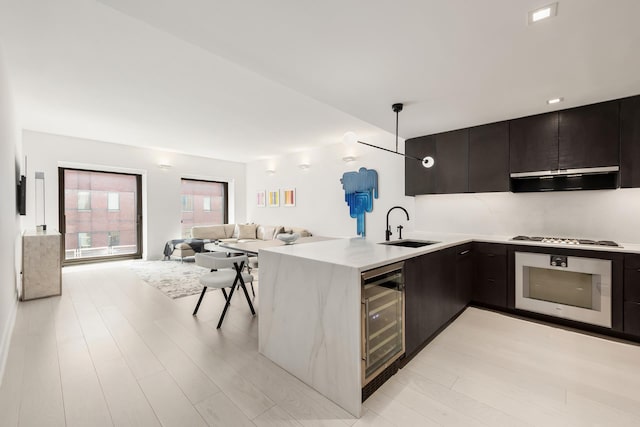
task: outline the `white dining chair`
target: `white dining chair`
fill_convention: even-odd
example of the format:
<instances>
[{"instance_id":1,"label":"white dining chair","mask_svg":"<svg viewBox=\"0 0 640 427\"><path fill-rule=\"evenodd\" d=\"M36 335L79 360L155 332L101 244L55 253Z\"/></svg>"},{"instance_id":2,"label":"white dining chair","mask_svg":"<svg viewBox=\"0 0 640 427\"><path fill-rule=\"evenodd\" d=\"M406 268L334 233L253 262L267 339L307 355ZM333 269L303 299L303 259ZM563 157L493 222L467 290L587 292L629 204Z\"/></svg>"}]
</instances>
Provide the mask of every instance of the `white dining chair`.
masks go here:
<instances>
[{"instance_id":1,"label":"white dining chair","mask_svg":"<svg viewBox=\"0 0 640 427\"><path fill-rule=\"evenodd\" d=\"M227 257L225 253L212 253L195 253L195 260L197 265L211 270L199 278L199 282L203 285L203 289L194 310L194 317L197 313L203 298L208 288L217 288L221 290L225 298L225 304L217 326L218 330L220 328L230 304L232 296L237 288L241 288L244 293L252 315L255 316L255 311L246 287L246 282L248 282L253 286L253 275L243 271L244 267L248 260L247 255ZM229 293L226 292L225 288L230 288Z\"/></svg>"}]
</instances>

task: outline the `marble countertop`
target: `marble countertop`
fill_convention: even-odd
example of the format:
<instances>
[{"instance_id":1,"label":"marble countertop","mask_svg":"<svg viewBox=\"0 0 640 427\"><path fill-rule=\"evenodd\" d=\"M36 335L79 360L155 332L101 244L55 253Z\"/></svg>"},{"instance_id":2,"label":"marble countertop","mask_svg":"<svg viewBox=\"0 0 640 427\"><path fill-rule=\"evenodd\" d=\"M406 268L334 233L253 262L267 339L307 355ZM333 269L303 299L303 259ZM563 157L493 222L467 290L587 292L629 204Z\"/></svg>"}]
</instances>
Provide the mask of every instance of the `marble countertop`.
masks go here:
<instances>
[{"instance_id":1,"label":"marble countertop","mask_svg":"<svg viewBox=\"0 0 640 427\"><path fill-rule=\"evenodd\" d=\"M438 243L418 248L410 248L379 244L379 241L360 238L347 238L295 245L297 244L265 249L267 251L354 268L363 271L443 249L472 241L508 244L515 244L525 246L541 246L553 248L568 248L589 251L632 253L640 253L640 244L627 244L621 243L622 247L611 247L590 245L576 246L571 246L559 244L541 244L536 242L516 241L511 240L513 236L507 236L460 234L421 232L408 232L406 239L413 239L437 241Z\"/></svg>"}]
</instances>

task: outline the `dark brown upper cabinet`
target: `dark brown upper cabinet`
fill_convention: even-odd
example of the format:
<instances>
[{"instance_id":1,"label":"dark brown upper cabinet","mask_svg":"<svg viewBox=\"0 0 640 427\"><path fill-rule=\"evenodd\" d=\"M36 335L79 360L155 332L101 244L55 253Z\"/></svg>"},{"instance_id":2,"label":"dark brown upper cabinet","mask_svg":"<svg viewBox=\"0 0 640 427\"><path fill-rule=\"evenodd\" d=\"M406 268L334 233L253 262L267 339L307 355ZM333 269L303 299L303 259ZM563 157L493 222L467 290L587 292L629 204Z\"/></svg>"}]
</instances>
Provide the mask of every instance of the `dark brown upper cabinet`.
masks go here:
<instances>
[{"instance_id":1,"label":"dark brown upper cabinet","mask_svg":"<svg viewBox=\"0 0 640 427\"><path fill-rule=\"evenodd\" d=\"M574 169L581 168L615 166L619 165L620 157L619 149L620 145L619 106L617 100L559 111L559 132L558 169Z\"/></svg>"},{"instance_id":2,"label":"dark brown upper cabinet","mask_svg":"<svg viewBox=\"0 0 640 427\"><path fill-rule=\"evenodd\" d=\"M509 121L510 155L510 173L516 173L558 169L558 125L559 117L557 111L513 120Z\"/></svg>"},{"instance_id":3,"label":"dark brown upper cabinet","mask_svg":"<svg viewBox=\"0 0 640 427\"><path fill-rule=\"evenodd\" d=\"M509 123L505 121L469 128L469 192L504 192L509 191Z\"/></svg>"},{"instance_id":4,"label":"dark brown upper cabinet","mask_svg":"<svg viewBox=\"0 0 640 427\"><path fill-rule=\"evenodd\" d=\"M636 187L640 187L640 96L634 96L634 97L623 99L620 104L620 129L621 143L620 163L621 187L625 188Z\"/></svg>"},{"instance_id":5,"label":"dark brown upper cabinet","mask_svg":"<svg viewBox=\"0 0 640 427\"><path fill-rule=\"evenodd\" d=\"M409 158L405 158L405 194L408 196L413 196L421 194L433 194L436 192L435 174L435 167L429 168L424 168L421 163L414 159ZM428 155L436 159L436 144L434 136L430 135L407 140L405 144L405 153L410 156L421 159Z\"/></svg>"},{"instance_id":6,"label":"dark brown upper cabinet","mask_svg":"<svg viewBox=\"0 0 640 427\"><path fill-rule=\"evenodd\" d=\"M407 140L405 146L406 154L421 159L427 156L432 156L435 160L434 166L430 168L424 168L420 162L409 158L405 159L405 195L460 193L468 191L468 129L461 130L420 137Z\"/></svg>"},{"instance_id":7,"label":"dark brown upper cabinet","mask_svg":"<svg viewBox=\"0 0 640 427\"><path fill-rule=\"evenodd\" d=\"M436 149L435 163L434 167L436 179L436 193L440 194L463 193L468 191L468 147L469 129L463 129L454 131L437 134L435 135Z\"/></svg>"}]
</instances>

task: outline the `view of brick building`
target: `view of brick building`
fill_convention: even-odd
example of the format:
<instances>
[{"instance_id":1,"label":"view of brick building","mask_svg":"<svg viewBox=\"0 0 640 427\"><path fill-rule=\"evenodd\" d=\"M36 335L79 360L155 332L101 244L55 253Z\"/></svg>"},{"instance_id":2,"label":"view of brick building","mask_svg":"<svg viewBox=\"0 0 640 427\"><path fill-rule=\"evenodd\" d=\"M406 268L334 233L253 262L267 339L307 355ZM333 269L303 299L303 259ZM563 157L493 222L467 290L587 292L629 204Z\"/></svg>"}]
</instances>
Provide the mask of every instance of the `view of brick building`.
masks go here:
<instances>
[{"instance_id":1,"label":"view of brick building","mask_svg":"<svg viewBox=\"0 0 640 427\"><path fill-rule=\"evenodd\" d=\"M181 186L181 193L182 215L181 219L182 233L183 238L191 238L191 227L195 225L207 225L222 224L226 222L227 218L227 184L225 183L182 179Z\"/></svg>"},{"instance_id":2,"label":"view of brick building","mask_svg":"<svg viewBox=\"0 0 640 427\"><path fill-rule=\"evenodd\" d=\"M66 225L65 234L65 259L133 253L138 252L137 231L137 177L133 175L64 169L64 212Z\"/></svg>"}]
</instances>

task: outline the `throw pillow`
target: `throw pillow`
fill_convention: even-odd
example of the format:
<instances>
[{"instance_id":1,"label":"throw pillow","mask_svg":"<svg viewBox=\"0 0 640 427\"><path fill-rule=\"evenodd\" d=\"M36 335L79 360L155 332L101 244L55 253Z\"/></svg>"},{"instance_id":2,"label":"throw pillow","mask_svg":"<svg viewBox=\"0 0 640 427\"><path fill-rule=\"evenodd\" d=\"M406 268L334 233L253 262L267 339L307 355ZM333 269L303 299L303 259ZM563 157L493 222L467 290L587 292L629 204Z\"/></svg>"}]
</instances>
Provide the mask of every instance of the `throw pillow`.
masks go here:
<instances>
[{"instance_id":1,"label":"throw pillow","mask_svg":"<svg viewBox=\"0 0 640 427\"><path fill-rule=\"evenodd\" d=\"M262 225L257 227L257 239L262 240L272 240L274 236L275 228L274 226L262 226Z\"/></svg>"},{"instance_id":2,"label":"throw pillow","mask_svg":"<svg viewBox=\"0 0 640 427\"><path fill-rule=\"evenodd\" d=\"M256 239L256 224L248 224L246 225L238 224L236 228L238 232L238 234L237 238L240 239Z\"/></svg>"}]
</instances>

